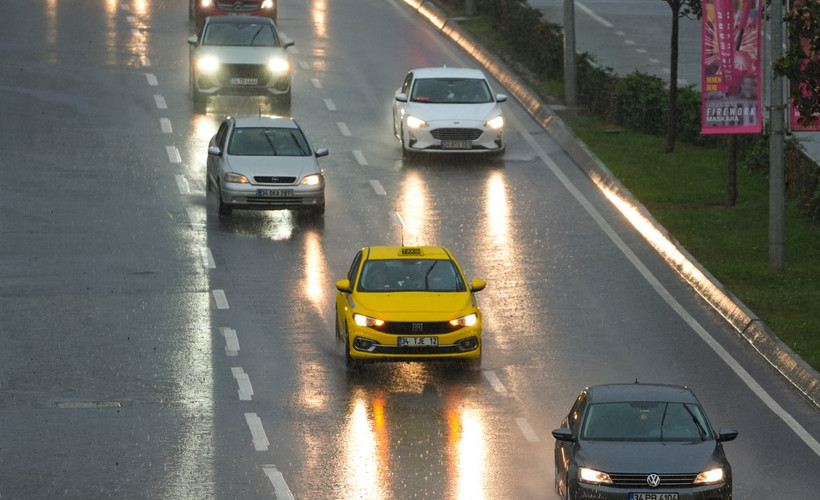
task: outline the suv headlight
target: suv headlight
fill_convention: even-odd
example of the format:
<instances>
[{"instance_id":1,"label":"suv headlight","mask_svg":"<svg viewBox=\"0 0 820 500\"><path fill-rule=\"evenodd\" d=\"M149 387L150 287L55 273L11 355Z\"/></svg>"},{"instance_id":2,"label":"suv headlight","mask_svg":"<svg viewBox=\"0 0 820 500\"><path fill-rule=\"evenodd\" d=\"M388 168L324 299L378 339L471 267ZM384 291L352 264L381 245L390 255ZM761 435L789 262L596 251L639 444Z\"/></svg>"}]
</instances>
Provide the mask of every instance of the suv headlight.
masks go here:
<instances>
[{"instance_id":1,"label":"suv headlight","mask_svg":"<svg viewBox=\"0 0 820 500\"><path fill-rule=\"evenodd\" d=\"M206 56L198 59L196 66L202 73L211 74L217 71L220 65L219 61L216 57L210 56Z\"/></svg>"},{"instance_id":2,"label":"suv headlight","mask_svg":"<svg viewBox=\"0 0 820 500\"><path fill-rule=\"evenodd\" d=\"M289 61L285 59L280 57L269 59L268 63L268 67L272 72L277 73L287 73L290 68Z\"/></svg>"}]
</instances>

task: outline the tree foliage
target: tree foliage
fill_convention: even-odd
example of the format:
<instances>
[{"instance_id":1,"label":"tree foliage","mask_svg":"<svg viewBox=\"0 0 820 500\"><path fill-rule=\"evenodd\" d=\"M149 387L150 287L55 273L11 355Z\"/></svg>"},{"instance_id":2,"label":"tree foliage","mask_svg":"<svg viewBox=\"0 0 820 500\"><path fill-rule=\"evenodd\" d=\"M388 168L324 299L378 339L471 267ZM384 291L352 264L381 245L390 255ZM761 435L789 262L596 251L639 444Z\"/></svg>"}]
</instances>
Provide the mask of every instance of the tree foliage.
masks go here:
<instances>
[{"instance_id":1,"label":"tree foliage","mask_svg":"<svg viewBox=\"0 0 820 500\"><path fill-rule=\"evenodd\" d=\"M812 0L807 1L795 0L795 5L784 17L788 47L785 54L773 62L772 67L776 75L790 79L791 84L790 95L800 115L798 121L805 126L809 126L817 122L820 115L820 2Z\"/></svg>"}]
</instances>

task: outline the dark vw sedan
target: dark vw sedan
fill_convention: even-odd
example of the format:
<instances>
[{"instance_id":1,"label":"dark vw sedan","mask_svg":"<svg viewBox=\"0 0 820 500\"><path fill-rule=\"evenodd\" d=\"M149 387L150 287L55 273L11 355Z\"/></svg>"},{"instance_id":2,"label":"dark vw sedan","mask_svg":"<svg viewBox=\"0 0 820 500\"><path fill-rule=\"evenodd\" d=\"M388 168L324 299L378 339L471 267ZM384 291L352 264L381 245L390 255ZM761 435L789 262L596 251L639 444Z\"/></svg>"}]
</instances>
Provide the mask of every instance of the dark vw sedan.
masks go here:
<instances>
[{"instance_id":1,"label":"dark vw sedan","mask_svg":"<svg viewBox=\"0 0 820 500\"><path fill-rule=\"evenodd\" d=\"M555 439L555 488L561 499L688 500L732 499L732 481L731 468L724 454L721 442L735 440L737 431L729 429L713 430L702 407L693 392L688 387L669 385L635 383L591 386L582 391L558 429L551 431Z\"/></svg>"}]
</instances>

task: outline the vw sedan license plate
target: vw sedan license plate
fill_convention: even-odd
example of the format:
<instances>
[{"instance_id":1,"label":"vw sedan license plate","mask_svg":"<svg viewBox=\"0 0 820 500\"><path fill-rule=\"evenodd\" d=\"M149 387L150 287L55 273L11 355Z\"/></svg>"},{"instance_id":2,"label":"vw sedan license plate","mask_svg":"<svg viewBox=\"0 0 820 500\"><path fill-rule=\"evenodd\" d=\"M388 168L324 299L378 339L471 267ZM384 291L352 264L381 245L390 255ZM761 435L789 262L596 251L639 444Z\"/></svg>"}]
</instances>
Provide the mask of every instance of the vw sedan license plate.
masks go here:
<instances>
[{"instance_id":1,"label":"vw sedan license plate","mask_svg":"<svg viewBox=\"0 0 820 500\"><path fill-rule=\"evenodd\" d=\"M629 493L629 500L678 500L678 493Z\"/></svg>"},{"instance_id":2,"label":"vw sedan license plate","mask_svg":"<svg viewBox=\"0 0 820 500\"><path fill-rule=\"evenodd\" d=\"M293 190L281 190L261 189L257 189L257 197L274 197L278 198L287 197L293 197Z\"/></svg>"},{"instance_id":3,"label":"vw sedan license plate","mask_svg":"<svg viewBox=\"0 0 820 500\"><path fill-rule=\"evenodd\" d=\"M397 345L401 347L404 346L438 346L438 337L398 337L397 341Z\"/></svg>"},{"instance_id":4,"label":"vw sedan license plate","mask_svg":"<svg viewBox=\"0 0 820 500\"><path fill-rule=\"evenodd\" d=\"M472 149L472 141L467 141L461 140L463 141L442 141L441 145L442 149Z\"/></svg>"},{"instance_id":5,"label":"vw sedan license plate","mask_svg":"<svg viewBox=\"0 0 820 500\"><path fill-rule=\"evenodd\" d=\"M230 78L230 85L258 85L258 78Z\"/></svg>"}]
</instances>

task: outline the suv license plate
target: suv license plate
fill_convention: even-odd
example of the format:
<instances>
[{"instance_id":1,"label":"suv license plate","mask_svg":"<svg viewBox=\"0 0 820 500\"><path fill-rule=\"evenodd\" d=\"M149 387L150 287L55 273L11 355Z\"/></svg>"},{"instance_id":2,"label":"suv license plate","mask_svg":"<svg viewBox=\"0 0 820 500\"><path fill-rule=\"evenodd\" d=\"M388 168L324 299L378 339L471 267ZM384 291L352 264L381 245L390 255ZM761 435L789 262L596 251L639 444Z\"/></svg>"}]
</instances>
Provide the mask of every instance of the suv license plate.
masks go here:
<instances>
[{"instance_id":1,"label":"suv license plate","mask_svg":"<svg viewBox=\"0 0 820 500\"><path fill-rule=\"evenodd\" d=\"M230 84L233 85L250 85L248 86L258 85L258 78L241 78L235 77L230 79Z\"/></svg>"},{"instance_id":2,"label":"suv license plate","mask_svg":"<svg viewBox=\"0 0 820 500\"><path fill-rule=\"evenodd\" d=\"M293 197L293 190L279 190L261 189L257 189L257 197L274 197L278 198L287 197Z\"/></svg>"},{"instance_id":3,"label":"suv license plate","mask_svg":"<svg viewBox=\"0 0 820 500\"><path fill-rule=\"evenodd\" d=\"M397 341L397 345L401 347L408 346L438 346L438 337L398 337Z\"/></svg>"},{"instance_id":4,"label":"suv license plate","mask_svg":"<svg viewBox=\"0 0 820 500\"><path fill-rule=\"evenodd\" d=\"M678 493L629 493L629 500L678 500Z\"/></svg>"}]
</instances>

